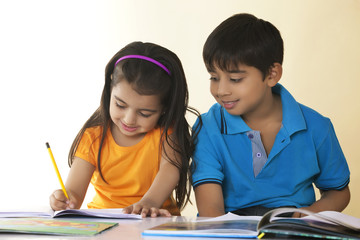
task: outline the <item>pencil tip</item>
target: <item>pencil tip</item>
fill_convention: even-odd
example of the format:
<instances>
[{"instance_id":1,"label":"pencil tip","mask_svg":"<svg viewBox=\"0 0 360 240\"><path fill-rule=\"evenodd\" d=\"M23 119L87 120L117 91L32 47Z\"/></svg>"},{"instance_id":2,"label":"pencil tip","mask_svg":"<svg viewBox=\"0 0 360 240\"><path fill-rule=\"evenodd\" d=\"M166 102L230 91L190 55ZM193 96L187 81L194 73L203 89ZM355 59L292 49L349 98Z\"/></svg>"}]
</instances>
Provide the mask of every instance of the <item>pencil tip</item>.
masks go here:
<instances>
[{"instance_id":1,"label":"pencil tip","mask_svg":"<svg viewBox=\"0 0 360 240\"><path fill-rule=\"evenodd\" d=\"M47 148L50 148L49 143L47 141L46 144Z\"/></svg>"}]
</instances>

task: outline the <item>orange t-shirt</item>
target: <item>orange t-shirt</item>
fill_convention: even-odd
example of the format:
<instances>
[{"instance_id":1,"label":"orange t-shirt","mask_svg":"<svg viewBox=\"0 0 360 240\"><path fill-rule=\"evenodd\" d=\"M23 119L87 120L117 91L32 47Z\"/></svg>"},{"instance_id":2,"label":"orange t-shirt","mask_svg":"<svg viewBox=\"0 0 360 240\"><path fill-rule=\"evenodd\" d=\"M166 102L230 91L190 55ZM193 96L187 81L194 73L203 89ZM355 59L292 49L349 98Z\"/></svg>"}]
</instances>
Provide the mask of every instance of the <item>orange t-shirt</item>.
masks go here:
<instances>
[{"instance_id":1,"label":"orange t-shirt","mask_svg":"<svg viewBox=\"0 0 360 240\"><path fill-rule=\"evenodd\" d=\"M140 142L130 147L124 147L117 145L112 136L110 129L107 132L103 145L101 155L101 168L103 176L108 183L103 181L98 170L97 158L101 137L102 127L99 126L86 129L78 146L75 156L87 161L96 167L96 169L92 177L91 182L94 187L96 193L92 201L88 205L89 208L123 208L139 201L149 189L155 177L158 172L161 158L160 145L160 141L161 133L160 129L154 129L146 134ZM164 202L162 207L168 210L173 215L180 215L180 212L172 198L170 198Z\"/></svg>"}]
</instances>

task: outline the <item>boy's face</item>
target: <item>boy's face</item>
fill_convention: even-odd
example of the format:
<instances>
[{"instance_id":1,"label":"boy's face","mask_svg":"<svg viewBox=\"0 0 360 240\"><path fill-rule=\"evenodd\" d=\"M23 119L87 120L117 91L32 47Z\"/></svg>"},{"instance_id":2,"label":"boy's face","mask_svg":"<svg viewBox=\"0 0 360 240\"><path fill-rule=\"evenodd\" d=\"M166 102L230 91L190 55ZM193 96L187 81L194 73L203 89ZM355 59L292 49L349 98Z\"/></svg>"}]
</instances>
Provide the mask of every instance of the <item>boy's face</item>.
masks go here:
<instances>
[{"instance_id":1,"label":"boy's face","mask_svg":"<svg viewBox=\"0 0 360 240\"><path fill-rule=\"evenodd\" d=\"M216 67L210 74L210 81L211 79L210 89L211 93L219 104L223 106L231 115L244 115L251 113L255 113L265 107L268 96L271 92L271 87L267 76L264 80L262 73L257 68L241 64L236 69L229 71L223 71Z\"/></svg>"}]
</instances>

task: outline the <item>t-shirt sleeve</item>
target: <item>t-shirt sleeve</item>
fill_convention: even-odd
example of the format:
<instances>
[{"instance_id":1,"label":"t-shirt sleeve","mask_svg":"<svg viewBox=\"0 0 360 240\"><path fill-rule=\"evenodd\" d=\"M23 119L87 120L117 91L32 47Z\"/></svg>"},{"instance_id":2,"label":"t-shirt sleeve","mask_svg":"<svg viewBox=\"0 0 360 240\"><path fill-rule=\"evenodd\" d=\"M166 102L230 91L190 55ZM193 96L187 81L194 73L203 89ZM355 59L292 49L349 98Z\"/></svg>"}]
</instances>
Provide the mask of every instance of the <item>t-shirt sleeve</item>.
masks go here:
<instances>
[{"instance_id":1,"label":"t-shirt sleeve","mask_svg":"<svg viewBox=\"0 0 360 240\"><path fill-rule=\"evenodd\" d=\"M84 133L80 141L76 151L75 153L75 157L78 157L90 163L95 166L97 166L97 154L96 147L97 143L95 140L97 139L92 132L87 129Z\"/></svg>"},{"instance_id":2,"label":"t-shirt sleeve","mask_svg":"<svg viewBox=\"0 0 360 240\"><path fill-rule=\"evenodd\" d=\"M324 191L329 190L340 190L347 186L350 180L350 173L348 165L339 143L337 138L335 132L334 128L332 124L329 119L328 131L326 136L320 144L317 149L318 158L320 170L319 174L315 180L316 187Z\"/></svg>"},{"instance_id":3,"label":"t-shirt sleeve","mask_svg":"<svg viewBox=\"0 0 360 240\"><path fill-rule=\"evenodd\" d=\"M195 151L193 157L193 161L191 165L192 179L192 184L194 188L202 184L207 183L213 183L222 184L224 177L222 170L223 168L215 148L212 142L208 133L207 125L202 125L196 140L195 143L196 144ZM199 118L194 125L195 130L199 123Z\"/></svg>"}]
</instances>

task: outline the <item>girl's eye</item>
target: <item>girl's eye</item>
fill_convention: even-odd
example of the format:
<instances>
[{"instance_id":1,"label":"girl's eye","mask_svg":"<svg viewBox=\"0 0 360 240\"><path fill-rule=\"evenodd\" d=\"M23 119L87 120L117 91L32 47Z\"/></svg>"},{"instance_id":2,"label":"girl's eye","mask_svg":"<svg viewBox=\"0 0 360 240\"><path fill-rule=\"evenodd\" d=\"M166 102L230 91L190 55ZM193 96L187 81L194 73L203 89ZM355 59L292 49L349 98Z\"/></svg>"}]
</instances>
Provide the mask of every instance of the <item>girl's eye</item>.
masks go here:
<instances>
[{"instance_id":1,"label":"girl's eye","mask_svg":"<svg viewBox=\"0 0 360 240\"><path fill-rule=\"evenodd\" d=\"M219 79L215 77L210 77L210 80L213 81L217 81Z\"/></svg>"},{"instance_id":2,"label":"girl's eye","mask_svg":"<svg viewBox=\"0 0 360 240\"><path fill-rule=\"evenodd\" d=\"M139 112L139 115L143 117L147 118L151 116L151 114L145 114L141 112Z\"/></svg>"},{"instance_id":3,"label":"girl's eye","mask_svg":"<svg viewBox=\"0 0 360 240\"><path fill-rule=\"evenodd\" d=\"M116 104L115 102L116 106L122 109L126 108L124 107L126 106L121 105L120 104L116 102Z\"/></svg>"}]
</instances>

